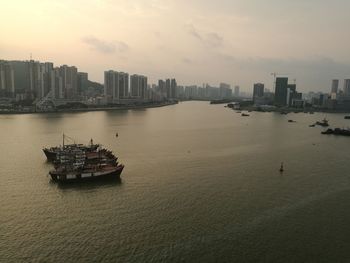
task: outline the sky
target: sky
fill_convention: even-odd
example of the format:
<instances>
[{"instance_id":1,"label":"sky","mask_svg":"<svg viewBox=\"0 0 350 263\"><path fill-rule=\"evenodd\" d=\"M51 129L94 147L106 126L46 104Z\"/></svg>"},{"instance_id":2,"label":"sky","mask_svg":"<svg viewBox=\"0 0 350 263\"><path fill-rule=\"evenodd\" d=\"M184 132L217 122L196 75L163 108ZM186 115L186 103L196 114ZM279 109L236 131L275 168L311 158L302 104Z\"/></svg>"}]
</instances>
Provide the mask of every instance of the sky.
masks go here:
<instances>
[{"instance_id":1,"label":"sky","mask_svg":"<svg viewBox=\"0 0 350 263\"><path fill-rule=\"evenodd\" d=\"M149 76L149 83L157 83L157 79L176 78L179 85L187 85L208 83L213 86L218 86L220 82L241 86L242 90L250 92L254 83L261 82L268 88L272 88L273 78L272 71L288 77L292 83L296 82L298 90L305 92L310 91L329 91L332 78L344 79L350 77L350 15L350 0L215 0L23 0L0 0L0 59L17 60L28 60L31 53L34 60L54 62L56 66L64 64L77 66L79 71L88 72L90 80L103 82L103 72L110 69Z\"/></svg>"}]
</instances>

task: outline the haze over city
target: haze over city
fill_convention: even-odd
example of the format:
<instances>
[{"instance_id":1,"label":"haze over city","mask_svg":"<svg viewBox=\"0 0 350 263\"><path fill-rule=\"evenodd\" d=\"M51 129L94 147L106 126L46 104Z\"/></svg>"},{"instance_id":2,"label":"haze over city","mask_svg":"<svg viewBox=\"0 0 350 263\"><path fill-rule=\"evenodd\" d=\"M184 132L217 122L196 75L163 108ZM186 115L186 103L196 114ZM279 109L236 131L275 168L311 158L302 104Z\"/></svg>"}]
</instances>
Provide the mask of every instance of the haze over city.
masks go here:
<instances>
[{"instance_id":1,"label":"haze over city","mask_svg":"<svg viewBox=\"0 0 350 263\"><path fill-rule=\"evenodd\" d=\"M329 91L332 78L349 78L350 68L348 13L350 2L344 0L328 1L256 1L186 1L180 0L144 1L112 1L108 0L82 1L55 0L51 1L14 1L1 1L0 34L0 55L2 59L15 60L29 59L32 52L33 59L77 66L82 70L89 73L90 79L103 83L103 72L108 69L139 73L149 76L149 83L155 83L160 78L172 76L182 85L207 83L214 85L223 82L240 85L243 91L250 91L254 82L264 82L267 88L272 88L272 79L271 72L286 74L292 79L297 79L299 91Z\"/></svg>"}]
</instances>

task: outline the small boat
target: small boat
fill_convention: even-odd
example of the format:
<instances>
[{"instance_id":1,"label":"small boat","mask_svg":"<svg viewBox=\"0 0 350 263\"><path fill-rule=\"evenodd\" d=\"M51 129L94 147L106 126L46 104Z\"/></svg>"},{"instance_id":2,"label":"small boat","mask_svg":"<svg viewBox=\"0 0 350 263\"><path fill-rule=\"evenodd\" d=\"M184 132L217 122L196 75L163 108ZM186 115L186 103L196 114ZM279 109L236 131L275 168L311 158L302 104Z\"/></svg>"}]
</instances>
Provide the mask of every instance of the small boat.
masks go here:
<instances>
[{"instance_id":1,"label":"small boat","mask_svg":"<svg viewBox=\"0 0 350 263\"><path fill-rule=\"evenodd\" d=\"M315 124L311 124L311 125L308 126L310 127L315 127Z\"/></svg>"},{"instance_id":2,"label":"small boat","mask_svg":"<svg viewBox=\"0 0 350 263\"><path fill-rule=\"evenodd\" d=\"M350 115L348 115L343 118L345 119L350 119Z\"/></svg>"},{"instance_id":3,"label":"small boat","mask_svg":"<svg viewBox=\"0 0 350 263\"><path fill-rule=\"evenodd\" d=\"M241 116L246 117L251 116L249 114L243 113L242 112Z\"/></svg>"},{"instance_id":4,"label":"small boat","mask_svg":"<svg viewBox=\"0 0 350 263\"><path fill-rule=\"evenodd\" d=\"M328 127L329 125L328 120L326 119L321 120L323 121L318 121L314 124L324 127Z\"/></svg>"},{"instance_id":5,"label":"small boat","mask_svg":"<svg viewBox=\"0 0 350 263\"><path fill-rule=\"evenodd\" d=\"M289 121L288 119L288 122L293 123L297 121L295 121L290 119Z\"/></svg>"},{"instance_id":6,"label":"small boat","mask_svg":"<svg viewBox=\"0 0 350 263\"><path fill-rule=\"evenodd\" d=\"M329 128L329 129L326 130L321 132L321 134L334 134L334 130Z\"/></svg>"}]
</instances>

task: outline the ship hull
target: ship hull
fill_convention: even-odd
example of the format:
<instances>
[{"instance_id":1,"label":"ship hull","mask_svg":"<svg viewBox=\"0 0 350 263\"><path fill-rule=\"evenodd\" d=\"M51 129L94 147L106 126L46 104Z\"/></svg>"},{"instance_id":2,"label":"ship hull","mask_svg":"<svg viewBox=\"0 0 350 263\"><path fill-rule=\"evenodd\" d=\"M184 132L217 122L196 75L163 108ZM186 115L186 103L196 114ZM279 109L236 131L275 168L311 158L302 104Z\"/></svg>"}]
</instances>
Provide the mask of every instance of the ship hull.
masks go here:
<instances>
[{"instance_id":1,"label":"ship hull","mask_svg":"<svg viewBox=\"0 0 350 263\"><path fill-rule=\"evenodd\" d=\"M124 166L123 165L119 165L114 169L107 171L84 172L66 173L61 173L54 171L52 171L48 174L50 174L52 180L56 182L68 183L73 182L94 181L101 180L116 179L120 179L120 176L124 168Z\"/></svg>"},{"instance_id":2,"label":"ship hull","mask_svg":"<svg viewBox=\"0 0 350 263\"><path fill-rule=\"evenodd\" d=\"M57 155L57 153L49 150L47 149L43 149L43 151L48 161L52 162L56 159Z\"/></svg>"}]
</instances>

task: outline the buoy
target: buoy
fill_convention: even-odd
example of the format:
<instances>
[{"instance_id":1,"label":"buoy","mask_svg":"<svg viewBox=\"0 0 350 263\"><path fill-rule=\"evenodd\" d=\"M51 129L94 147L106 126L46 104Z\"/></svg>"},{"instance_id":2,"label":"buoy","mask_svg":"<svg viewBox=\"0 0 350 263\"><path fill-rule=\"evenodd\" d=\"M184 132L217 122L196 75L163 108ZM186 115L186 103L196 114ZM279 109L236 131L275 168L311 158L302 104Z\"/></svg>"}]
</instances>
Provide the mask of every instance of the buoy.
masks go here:
<instances>
[{"instance_id":1,"label":"buoy","mask_svg":"<svg viewBox=\"0 0 350 263\"><path fill-rule=\"evenodd\" d=\"M116 133L116 137L118 137L118 133Z\"/></svg>"},{"instance_id":2,"label":"buoy","mask_svg":"<svg viewBox=\"0 0 350 263\"><path fill-rule=\"evenodd\" d=\"M281 164L280 170L278 171L283 172L284 170L283 165L283 161Z\"/></svg>"}]
</instances>

